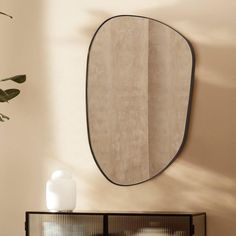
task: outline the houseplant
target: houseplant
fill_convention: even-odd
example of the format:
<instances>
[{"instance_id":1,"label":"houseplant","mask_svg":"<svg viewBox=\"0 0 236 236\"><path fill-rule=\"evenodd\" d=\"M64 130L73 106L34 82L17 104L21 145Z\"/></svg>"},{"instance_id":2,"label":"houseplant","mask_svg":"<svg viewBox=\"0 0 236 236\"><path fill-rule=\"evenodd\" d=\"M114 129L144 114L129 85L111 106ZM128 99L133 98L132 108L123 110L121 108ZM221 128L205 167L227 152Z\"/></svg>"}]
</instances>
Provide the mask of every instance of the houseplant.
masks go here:
<instances>
[{"instance_id":1,"label":"houseplant","mask_svg":"<svg viewBox=\"0 0 236 236\"><path fill-rule=\"evenodd\" d=\"M4 90L0 88L0 102L8 102L12 99L19 95L20 91L19 89L13 88ZM17 75L12 77L1 79L0 82L11 81L15 82L16 83L24 83L26 79L26 75ZM0 121L3 122L6 120L9 120L9 117L1 113L0 114ZM3 12L0 12L1 15L7 16L11 18L13 17Z\"/></svg>"}]
</instances>

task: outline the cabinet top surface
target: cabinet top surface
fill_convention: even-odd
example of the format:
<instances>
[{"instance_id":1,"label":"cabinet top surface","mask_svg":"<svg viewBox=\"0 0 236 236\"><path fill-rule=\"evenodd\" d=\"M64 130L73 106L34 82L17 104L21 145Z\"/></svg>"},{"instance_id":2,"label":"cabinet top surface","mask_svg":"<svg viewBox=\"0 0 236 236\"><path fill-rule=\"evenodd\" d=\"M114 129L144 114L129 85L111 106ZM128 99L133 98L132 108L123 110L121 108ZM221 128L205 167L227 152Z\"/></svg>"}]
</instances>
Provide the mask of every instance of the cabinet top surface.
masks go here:
<instances>
[{"instance_id":1,"label":"cabinet top surface","mask_svg":"<svg viewBox=\"0 0 236 236\"><path fill-rule=\"evenodd\" d=\"M185 216L189 216L204 215L207 213L203 212L187 212L169 211L79 211L67 212L61 211L57 212L45 211L26 211L26 214L55 214L74 215L80 215L84 214L93 215L167 215L176 215L176 216L180 215Z\"/></svg>"}]
</instances>

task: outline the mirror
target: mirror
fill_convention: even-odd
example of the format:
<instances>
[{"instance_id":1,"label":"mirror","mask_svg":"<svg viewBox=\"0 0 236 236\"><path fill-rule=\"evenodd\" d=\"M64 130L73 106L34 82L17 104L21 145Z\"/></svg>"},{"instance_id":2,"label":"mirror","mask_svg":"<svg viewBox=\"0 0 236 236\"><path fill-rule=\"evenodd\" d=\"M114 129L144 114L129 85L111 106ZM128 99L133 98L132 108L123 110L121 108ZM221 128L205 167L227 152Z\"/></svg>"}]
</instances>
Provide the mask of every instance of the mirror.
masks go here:
<instances>
[{"instance_id":1,"label":"mirror","mask_svg":"<svg viewBox=\"0 0 236 236\"><path fill-rule=\"evenodd\" d=\"M98 166L107 179L118 185L131 185L143 182L159 174L171 164L181 150L186 136L187 122L189 116L191 92L193 77L193 50L189 43L182 35L172 28L156 20L144 17L134 16L116 16L105 21L97 30L90 45L87 64L87 79L86 92L88 133L90 146L95 160Z\"/></svg>"}]
</instances>

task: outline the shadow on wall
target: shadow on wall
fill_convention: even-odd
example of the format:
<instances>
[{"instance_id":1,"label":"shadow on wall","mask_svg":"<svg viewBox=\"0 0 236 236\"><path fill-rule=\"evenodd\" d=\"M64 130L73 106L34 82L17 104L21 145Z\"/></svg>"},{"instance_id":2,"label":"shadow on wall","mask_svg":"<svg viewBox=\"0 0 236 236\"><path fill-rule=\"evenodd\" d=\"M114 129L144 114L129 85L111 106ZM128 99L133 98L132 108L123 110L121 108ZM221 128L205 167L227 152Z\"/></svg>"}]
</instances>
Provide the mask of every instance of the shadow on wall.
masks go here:
<instances>
[{"instance_id":1,"label":"shadow on wall","mask_svg":"<svg viewBox=\"0 0 236 236\"><path fill-rule=\"evenodd\" d=\"M107 12L103 10L94 10L96 9L88 11L89 17L91 17L90 21L89 19L89 24L84 27L80 29L78 33L83 36L81 37L87 42L91 40L95 32L101 23L105 21L107 19L111 17L112 15Z\"/></svg>"},{"instance_id":2,"label":"shadow on wall","mask_svg":"<svg viewBox=\"0 0 236 236\"><path fill-rule=\"evenodd\" d=\"M232 5L223 3L219 1L212 1L212 8L203 1L196 2L183 0L167 7L161 7L134 12L124 12L124 14L134 14L148 16L164 22L178 30L190 40L195 50L196 56L195 86L193 94L192 109L188 139L184 149L177 160L160 176L143 184L131 187L119 187L96 177L91 173L84 178L88 188L89 203L92 209L101 208L107 210L107 206L112 206L114 210L180 210L206 211L208 215L208 230L209 236L214 235L220 236L224 235L234 236L236 228L234 221L236 214L236 176L235 172L236 134L235 124L236 86L235 76L236 72L235 62L236 48L236 33L234 17L235 2L231 1ZM80 32L86 37L91 37L98 27L106 18L111 17L108 13L97 11L93 22ZM222 16L222 12L228 13ZM106 194L108 188L109 194Z\"/></svg>"},{"instance_id":3,"label":"shadow on wall","mask_svg":"<svg viewBox=\"0 0 236 236\"><path fill-rule=\"evenodd\" d=\"M144 15L151 17L164 22L170 25L178 30L194 43L202 43L212 45L220 45L224 46L226 44L235 45L235 40L236 30L233 23L235 20L234 10L236 6L236 1L229 0L230 4L225 4L218 0L216 1L209 0L208 2L202 0L196 1L181 0L173 2L173 4L166 7L165 6L161 6L157 8L147 9L137 12L137 14ZM227 12L227 14L223 14L222 12Z\"/></svg>"},{"instance_id":4,"label":"shadow on wall","mask_svg":"<svg viewBox=\"0 0 236 236\"><path fill-rule=\"evenodd\" d=\"M115 15L126 14L131 14L150 17L168 24L178 30L191 40L195 42L200 42L211 45L218 44L224 45L227 44L236 44L232 36L235 36L236 32L233 22L235 22L234 11L236 6L236 2L232 0L229 0L228 4L223 4L222 1L216 0L217 1L210 0L206 2L202 0L196 2L185 0L180 1L167 1L154 8L134 11L126 11L114 13L111 13L102 9L95 9L88 11L89 19L90 17L89 24L79 30L79 34L82 34L86 39L90 39L100 24L109 18ZM227 14L222 14L222 12L227 12Z\"/></svg>"}]
</instances>

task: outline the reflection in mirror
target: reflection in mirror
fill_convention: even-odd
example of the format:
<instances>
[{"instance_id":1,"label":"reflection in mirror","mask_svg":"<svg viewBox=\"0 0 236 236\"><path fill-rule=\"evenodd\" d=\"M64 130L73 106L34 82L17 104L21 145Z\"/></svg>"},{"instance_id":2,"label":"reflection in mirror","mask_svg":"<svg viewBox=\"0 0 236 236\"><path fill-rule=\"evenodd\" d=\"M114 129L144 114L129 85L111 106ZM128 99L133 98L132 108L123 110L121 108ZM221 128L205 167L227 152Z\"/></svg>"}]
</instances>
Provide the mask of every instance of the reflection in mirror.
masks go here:
<instances>
[{"instance_id":1,"label":"reflection in mirror","mask_svg":"<svg viewBox=\"0 0 236 236\"><path fill-rule=\"evenodd\" d=\"M144 17L132 16L117 16L107 20L99 27L92 40L89 50L87 69L87 116L89 141L93 155L98 166L104 175L112 182L119 185L131 185L143 182L155 176L164 170L175 158L180 151L186 135L186 125L189 114L190 97L193 74L193 53L189 43L183 36L170 27L158 21Z\"/></svg>"}]
</instances>

